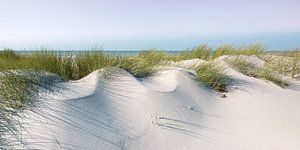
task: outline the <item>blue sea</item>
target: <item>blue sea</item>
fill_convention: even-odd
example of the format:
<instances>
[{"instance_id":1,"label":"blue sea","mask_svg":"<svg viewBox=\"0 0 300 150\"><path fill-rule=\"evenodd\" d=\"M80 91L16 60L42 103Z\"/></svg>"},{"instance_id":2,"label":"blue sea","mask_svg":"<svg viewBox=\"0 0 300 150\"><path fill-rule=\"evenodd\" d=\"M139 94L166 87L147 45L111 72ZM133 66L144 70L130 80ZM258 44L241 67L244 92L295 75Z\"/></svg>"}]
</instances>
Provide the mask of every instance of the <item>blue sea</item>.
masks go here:
<instances>
[{"instance_id":1,"label":"blue sea","mask_svg":"<svg viewBox=\"0 0 300 150\"><path fill-rule=\"evenodd\" d=\"M41 48L31 48L34 47L42 47L48 49L61 50L62 54L74 54L80 52L88 52L92 49L100 45L101 49L109 53L121 55L132 55L136 53L141 50L155 49L160 51L164 51L168 53L175 53L183 50L190 49L198 45L205 44L213 48L226 44L230 44L236 46L242 46L252 44L260 44L269 51L284 51L289 50L300 49L300 32L294 32L292 33L264 33L242 34L231 34L201 35L201 34L186 36L171 36L155 38L124 39L117 39L109 40L101 39L91 40L93 39L78 41L56 41L44 44L39 44L37 41L24 43L20 42L14 42L9 44L0 42L0 46L7 48L11 48L17 51L21 54L25 54L32 53L30 51L38 50ZM28 49L29 51L25 51L24 49Z\"/></svg>"},{"instance_id":2,"label":"blue sea","mask_svg":"<svg viewBox=\"0 0 300 150\"><path fill-rule=\"evenodd\" d=\"M59 50L61 51L44 51L49 53L54 52L59 55L64 56L69 56L73 55L73 56L78 54L87 53L93 53L98 51L81 50L67 51ZM110 54L116 56L130 56L138 54L141 51L132 51L128 50L124 51L107 51L103 50L105 51L100 51L98 52L102 52L106 54ZM24 51L20 50L18 51L14 51L18 54L21 55L28 55L33 54L41 51L35 50L28 50ZM182 51L159 51L169 54L175 54Z\"/></svg>"}]
</instances>

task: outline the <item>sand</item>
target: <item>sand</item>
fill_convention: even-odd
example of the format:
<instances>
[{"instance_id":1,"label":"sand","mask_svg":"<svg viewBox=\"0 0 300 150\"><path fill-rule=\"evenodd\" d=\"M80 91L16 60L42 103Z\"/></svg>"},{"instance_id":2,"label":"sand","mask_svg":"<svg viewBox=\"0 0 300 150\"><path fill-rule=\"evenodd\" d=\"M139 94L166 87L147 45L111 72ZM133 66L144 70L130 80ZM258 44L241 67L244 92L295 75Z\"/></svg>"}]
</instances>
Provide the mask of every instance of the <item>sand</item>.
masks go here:
<instances>
[{"instance_id":1,"label":"sand","mask_svg":"<svg viewBox=\"0 0 300 150\"><path fill-rule=\"evenodd\" d=\"M300 81L292 81L292 85L287 88L281 88L268 81L246 76L228 67L227 74L233 78L235 82L229 88L226 98L222 98L219 94L196 81L192 71L187 69L206 62L198 59L173 64L169 67L156 73L150 77L139 79L134 77L127 72L118 68L97 70L81 80L57 83L55 91L40 91L40 104L35 110L25 111L22 115L20 131L23 144L14 144L17 148L40 149L127 149L131 150L138 149L174 149L178 150L221 149L257 150L300 149ZM226 56L215 61L226 66L224 60ZM255 62L257 58L247 58ZM261 65L262 61L256 64Z\"/></svg>"}]
</instances>

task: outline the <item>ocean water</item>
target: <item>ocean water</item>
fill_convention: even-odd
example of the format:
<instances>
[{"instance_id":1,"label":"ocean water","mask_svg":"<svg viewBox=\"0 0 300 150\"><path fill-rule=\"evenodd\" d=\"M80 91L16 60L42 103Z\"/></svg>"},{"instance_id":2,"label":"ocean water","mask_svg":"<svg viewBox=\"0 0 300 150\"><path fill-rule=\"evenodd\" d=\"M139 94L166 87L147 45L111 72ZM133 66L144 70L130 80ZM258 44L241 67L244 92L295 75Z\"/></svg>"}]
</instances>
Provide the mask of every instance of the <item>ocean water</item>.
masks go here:
<instances>
[{"instance_id":1,"label":"ocean water","mask_svg":"<svg viewBox=\"0 0 300 150\"><path fill-rule=\"evenodd\" d=\"M72 55L74 56L78 54L84 54L93 53L96 51L92 51L84 50L86 51L80 50L82 51L48 51L46 52L53 53L53 52L55 53L62 56L72 56ZM100 52L104 52L102 53L118 56L132 56L137 54L141 51L133 51L128 50L124 51L98 51ZM41 51L16 51L17 54L22 55L30 55ZM179 52L182 52L180 51L159 51L162 52L169 54L175 54Z\"/></svg>"},{"instance_id":2,"label":"ocean water","mask_svg":"<svg viewBox=\"0 0 300 150\"><path fill-rule=\"evenodd\" d=\"M166 37L159 37L131 39L115 39L111 40L99 39L92 39L76 41L69 41L59 40L46 43L39 43L38 41L24 42L17 41L8 43L6 42L0 41L0 47L5 48L11 48L17 51L21 54L25 54L32 53L24 50L37 50L41 49L56 50L62 50L61 53L66 54L78 53L78 50L82 52L86 50L90 50L94 48L99 48L99 44L101 49L107 51L105 52L121 55L129 55L136 54L138 51L143 50L154 49L164 51L168 53L172 53L195 47L195 46L205 44L213 48L215 48L225 44L230 44L236 46L242 46L252 44L259 44L265 47L269 51L284 51L294 49L300 49L300 32L296 32L292 33L264 33L242 34L235 34L203 35L200 34L198 35Z\"/></svg>"},{"instance_id":3,"label":"ocean water","mask_svg":"<svg viewBox=\"0 0 300 150\"><path fill-rule=\"evenodd\" d=\"M195 46L205 44L213 48L215 48L225 44L230 44L236 46L242 46L252 44L260 44L269 51L283 51L300 48L300 32L296 32L292 33L269 33L235 34L227 34L205 35L199 34L195 35L176 37L177 36L172 37L148 38L133 39L115 40L108 41L104 40L95 43L102 45L104 50L120 50L118 51L127 50L133 50L137 51L143 49L145 50L154 48L155 49L169 51L178 51L195 47ZM85 47L83 44L82 46L84 49Z\"/></svg>"}]
</instances>

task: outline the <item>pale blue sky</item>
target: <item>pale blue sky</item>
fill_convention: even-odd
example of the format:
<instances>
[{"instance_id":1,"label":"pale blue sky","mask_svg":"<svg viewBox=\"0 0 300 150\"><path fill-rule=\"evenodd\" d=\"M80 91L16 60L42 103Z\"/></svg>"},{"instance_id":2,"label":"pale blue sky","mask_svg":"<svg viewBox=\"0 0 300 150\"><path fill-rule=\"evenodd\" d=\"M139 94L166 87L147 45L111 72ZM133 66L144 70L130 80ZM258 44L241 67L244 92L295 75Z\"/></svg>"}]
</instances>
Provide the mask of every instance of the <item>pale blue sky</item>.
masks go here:
<instances>
[{"instance_id":1,"label":"pale blue sky","mask_svg":"<svg viewBox=\"0 0 300 150\"><path fill-rule=\"evenodd\" d=\"M153 0L53 0L0 0L0 46L4 47L21 48L31 48L37 46L41 46L66 49L73 48L82 49L97 45L102 45L107 49L136 49L147 48L180 49L183 47L191 47L195 44L205 43L212 44L219 44L223 42L238 43L256 42L258 39L253 39L253 35L266 38L258 41L271 47L275 46L267 42L273 34L284 39L278 41L287 46L296 47L300 46L300 6L300 0L252 0L248 1L236 0ZM244 38L247 41L236 42ZM281 37L284 32L285 38Z\"/></svg>"}]
</instances>

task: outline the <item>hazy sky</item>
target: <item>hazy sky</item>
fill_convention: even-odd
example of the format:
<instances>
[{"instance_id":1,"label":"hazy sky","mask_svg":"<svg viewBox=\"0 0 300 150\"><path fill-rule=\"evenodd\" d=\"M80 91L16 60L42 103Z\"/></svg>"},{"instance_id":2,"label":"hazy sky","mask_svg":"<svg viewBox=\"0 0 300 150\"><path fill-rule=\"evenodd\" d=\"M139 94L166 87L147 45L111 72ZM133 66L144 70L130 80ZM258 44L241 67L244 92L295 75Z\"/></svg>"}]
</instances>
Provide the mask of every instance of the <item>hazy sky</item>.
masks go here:
<instances>
[{"instance_id":1,"label":"hazy sky","mask_svg":"<svg viewBox=\"0 0 300 150\"><path fill-rule=\"evenodd\" d=\"M100 45L111 45L107 48L115 48L113 45L125 43L124 48L126 48L126 41L131 41L131 48L141 48L138 43L143 41L146 45L150 43L150 45L160 47L159 45L155 45L155 40L160 41L178 39L198 39L202 37L221 35L242 35L268 33L295 33L300 31L300 0L206 0L114 0L12 0L0 0L0 46L5 47L26 47L39 46L78 47L91 46L96 43ZM145 42L148 38L149 42Z\"/></svg>"}]
</instances>

